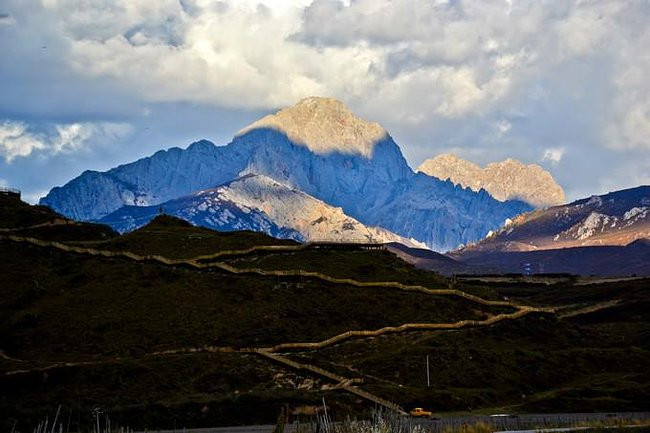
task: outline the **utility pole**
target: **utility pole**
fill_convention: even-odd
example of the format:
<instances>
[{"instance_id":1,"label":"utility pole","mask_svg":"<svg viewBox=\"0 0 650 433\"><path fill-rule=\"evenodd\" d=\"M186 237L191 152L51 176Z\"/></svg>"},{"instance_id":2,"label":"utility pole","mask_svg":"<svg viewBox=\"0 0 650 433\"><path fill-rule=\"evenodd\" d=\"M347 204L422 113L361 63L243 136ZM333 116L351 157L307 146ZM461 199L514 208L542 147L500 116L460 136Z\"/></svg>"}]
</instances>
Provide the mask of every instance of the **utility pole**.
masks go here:
<instances>
[{"instance_id":1,"label":"utility pole","mask_svg":"<svg viewBox=\"0 0 650 433\"><path fill-rule=\"evenodd\" d=\"M429 363L429 355L427 355L426 358L426 363L427 381L427 387L430 387L430 380Z\"/></svg>"}]
</instances>

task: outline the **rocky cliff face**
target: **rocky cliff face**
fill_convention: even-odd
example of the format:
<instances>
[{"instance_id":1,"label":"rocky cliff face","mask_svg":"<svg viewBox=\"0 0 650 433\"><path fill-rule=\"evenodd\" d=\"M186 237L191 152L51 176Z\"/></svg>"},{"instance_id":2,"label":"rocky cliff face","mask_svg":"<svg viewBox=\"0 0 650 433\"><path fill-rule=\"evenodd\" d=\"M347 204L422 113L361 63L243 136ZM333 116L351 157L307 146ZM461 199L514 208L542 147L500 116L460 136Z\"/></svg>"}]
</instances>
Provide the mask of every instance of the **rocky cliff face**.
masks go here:
<instances>
[{"instance_id":1,"label":"rocky cliff face","mask_svg":"<svg viewBox=\"0 0 650 433\"><path fill-rule=\"evenodd\" d=\"M110 226L120 233L130 232L146 225L162 212L185 220L195 225L210 228L221 231L238 231L247 230L261 232L277 238L286 239L291 239L302 242L306 240L299 232L277 224L263 211L224 199L214 190L206 190L190 195L171 200L155 206L125 206L103 217L99 222Z\"/></svg>"},{"instance_id":2,"label":"rocky cliff face","mask_svg":"<svg viewBox=\"0 0 650 433\"><path fill-rule=\"evenodd\" d=\"M481 238L489 231L498 229L506 219L532 208L519 201L498 201L483 192L475 192L432 177L414 173L407 164L397 144L379 125L355 117L342 103L326 98L307 98L295 106L266 117L245 128L228 145L219 147L207 141L196 142L184 150L173 148L102 173L86 172L62 187L53 189L41 202L68 216L85 220L99 219L124 206L154 206L202 190L211 189L248 174L261 174L287 187L304 193L329 205L342 208L342 212L365 226L379 226L405 238L414 238L437 250L447 250ZM277 211L267 208L264 214L280 228L288 215L281 214L285 208L276 200Z\"/></svg>"},{"instance_id":3,"label":"rocky cliff face","mask_svg":"<svg viewBox=\"0 0 650 433\"><path fill-rule=\"evenodd\" d=\"M454 183L478 191L482 188L499 201L512 200L521 200L539 208L563 204L565 200L564 191L555 181L550 173L538 165L534 164L526 165L516 160L512 159L491 163L483 168L474 163L450 154L443 154L431 159L427 160L418 167L418 171L443 180L449 179Z\"/></svg>"},{"instance_id":4,"label":"rocky cliff face","mask_svg":"<svg viewBox=\"0 0 650 433\"><path fill-rule=\"evenodd\" d=\"M332 205L342 207L350 216L363 220L368 209L381 205L397 184L409 181L413 174L396 143L388 135L374 144L372 158L356 154L333 152L323 155L315 153L308 148L293 141L283 132L276 129L263 128L251 130L243 135L236 137L229 146L246 152L248 156L240 174L263 174L285 184L301 190Z\"/></svg>"},{"instance_id":5,"label":"rocky cliff face","mask_svg":"<svg viewBox=\"0 0 650 433\"><path fill-rule=\"evenodd\" d=\"M133 206L145 206L158 204L203 188L215 186L236 178L243 165L241 156L228 147L218 147L205 139L191 144L187 149L174 148L158 151L153 155L128 164L122 165L105 172L86 171L62 187L55 187L39 202L57 210L64 215L81 220L96 220L126 205Z\"/></svg>"},{"instance_id":6,"label":"rocky cliff face","mask_svg":"<svg viewBox=\"0 0 650 433\"><path fill-rule=\"evenodd\" d=\"M511 217L531 210L531 206L519 201L499 202L483 191L476 193L457 185L418 173L411 181L403 186L403 190L396 191L394 197L384 205L371 211L368 223L384 227L403 236L415 238L425 243L435 251L446 251L454 249L467 242L481 239L487 235L486 227L500 227Z\"/></svg>"}]
</instances>

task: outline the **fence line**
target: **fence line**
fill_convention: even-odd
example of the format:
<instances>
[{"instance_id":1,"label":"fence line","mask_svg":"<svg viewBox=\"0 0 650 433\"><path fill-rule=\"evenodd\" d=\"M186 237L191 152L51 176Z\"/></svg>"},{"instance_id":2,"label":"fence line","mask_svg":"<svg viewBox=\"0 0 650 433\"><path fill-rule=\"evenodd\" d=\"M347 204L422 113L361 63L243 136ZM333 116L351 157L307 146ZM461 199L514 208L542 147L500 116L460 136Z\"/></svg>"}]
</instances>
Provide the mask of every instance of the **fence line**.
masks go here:
<instances>
[{"instance_id":1,"label":"fence line","mask_svg":"<svg viewBox=\"0 0 650 433\"><path fill-rule=\"evenodd\" d=\"M20 242L32 243L39 246L56 248L64 251L95 256L99 256L119 258L126 258L136 261L153 261L167 265L184 265L199 269L217 268L232 274L254 274L266 276L310 277L337 284L343 284L361 287L395 288L403 291L418 292L431 295L448 296L457 296L482 305L508 307L519 309L526 306L507 300L487 300L478 296L470 294L458 289L432 289L417 285L406 285L395 281L373 282L359 281L347 278L336 278L318 272L299 270L267 270L259 268L240 268L222 262L208 263L199 263L197 259L171 259L158 255L138 255L128 251L112 251L68 245L60 242L43 240L34 238L9 235L0 238ZM257 249L269 249L286 250L287 248L300 249L307 248L303 246L261 246ZM555 308L546 308L539 311L555 312Z\"/></svg>"},{"instance_id":2,"label":"fence line","mask_svg":"<svg viewBox=\"0 0 650 433\"><path fill-rule=\"evenodd\" d=\"M59 242L10 235L1 237L16 242L25 242L44 247L50 247L69 252L97 256L125 258L136 261L153 261L167 265L187 265L200 269L215 267L234 274L251 273L267 276L304 276L320 279L337 284L346 284L361 287L389 287L407 291L415 291L435 295L455 295L481 304L495 306L507 306L517 309L512 313L502 313L483 320L462 320L452 323L407 323L397 326L390 326L374 330L350 330L318 342L305 342L283 343L264 348L245 348L237 351L241 353L254 353L295 369L304 370L337 382L337 387L372 402L401 413L405 413L403 409L394 403L352 385L355 381L313 365L299 363L276 353L281 350L307 349L316 350L355 337L370 337L412 330L426 330L457 329L470 326L488 326L503 320L519 318L533 312L553 313L556 309L548 308L536 308L517 304L507 301L491 301L454 289L431 289L421 286L413 286L395 282L363 282L345 278L334 278L321 273L298 270L270 271L257 268L245 269L237 268L224 263L215 263L211 264L199 263L196 259L176 260L157 255L141 256L128 251L111 251L67 245ZM148 356L161 356L188 353L213 352L235 352L236 349L205 346L198 348L172 349L153 353ZM52 368L91 365L96 362L78 362L76 363L58 363L41 369L46 370ZM256 249L274 250L305 249L305 246L263 246ZM25 369L6 373L8 375L26 373L34 370ZM110 362L105 360L98 362ZM118 357L113 360L122 359Z\"/></svg>"}]
</instances>

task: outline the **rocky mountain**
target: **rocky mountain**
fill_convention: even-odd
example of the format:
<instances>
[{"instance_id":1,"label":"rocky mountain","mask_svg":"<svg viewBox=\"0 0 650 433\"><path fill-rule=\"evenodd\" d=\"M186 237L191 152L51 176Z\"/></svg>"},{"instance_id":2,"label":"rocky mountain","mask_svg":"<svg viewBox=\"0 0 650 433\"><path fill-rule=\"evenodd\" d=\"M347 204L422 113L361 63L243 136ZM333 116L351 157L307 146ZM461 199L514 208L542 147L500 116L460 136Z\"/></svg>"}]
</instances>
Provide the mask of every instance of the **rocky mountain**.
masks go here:
<instances>
[{"instance_id":1,"label":"rocky mountain","mask_svg":"<svg viewBox=\"0 0 650 433\"><path fill-rule=\"evenodd\" d=\"M402 237L415 239L436 250L448 250L483 237L491 230L497 230L506 220L532 208L521 201L498 201L485 192L475 192L411 170L397 145L389 134L377 124L359 118L340 102L331 99L311 97L243 128L227 146L217 146L205 140L194 143L186 149L173 148L105 172L86 172L62 187L53 189L41 202L70 217L87 220L100 219L124 206L155 206L199 191L213 188L248 174L264 175L287 187L300 191L331 206L342 208L343 213L364 225L382 227ZM279 228L287 217L276 211L274 221Z\"/></svg>"},{"instance_id":2,"label":"rocky mountain","mask_svg":"<svg viewBox=\"0 0 650 433\"><path fill-rule=\"evenodd\" d=\"M565 200L564 190L555 181L550 173L538 165L534 164L526 165L516 160L512 159L491 163L484 168L474 163L450 154L443 154L427 160L418 167L418 171L443 180L449 179L454 183L470 188L474 191L484 189L497 199L502 201L515 199L524 201L535 207L540 208L563 204Z\"/></svg>"},{"instance_id":3,"label":"rocky mountain","mask_svg":"<svg viewBox=\"0 0 650 433\"><path fill-rule=\"evenodd\" d=\"M629 244L637 240L650 238L650 185L619 191L600 196L594 196L565 205L553 207L545 210L538 210L518 216L511 221L502 229L491 234L485 239L458 252L461 256L481 251L529 251L591 246L620 246Z\"/></svg>"},{"instance_id":4,"label":"rocky mountain","mask_svg":"<svg viewBox=\"0 0 650 433\"><path fill-rule=\"evenodd\" d=\"M54 187L40 202L71 218L79 220L97 220L125 205L136 206L146 206L158 204L174 198L186 195L203 188L216 186L236 178L243 164L238 160L243 157L234 153L230 147L218 147L205 139L193 143L186 149L174 148L159 151L152 155L129 164L122 165L105 172L86 171L62 187Z\"/></svg>"},{"instance_id":5,"label":"rocky mountain","mask_svg":"<svg viewBox=\"0 0 650 433\"><path fill-rule=\"evenodd\" d=\"M425 245L412 239L407 239L381 228L365 226L358 221L346 215L341 208L333 207L298 190L290 188L266 176L249 174L213 189L203 190L191 195L166 202L156 206L143 207L127 206L102 218L101 222L112 226L123 232L131 231L146 224L161 211L179 217L196 225L224 231L249 230L262 232L278 238L286 238L302 241L345 241L387 243L396 242L413 247L425 248Z\"/></svg>"},{"instance_id":6,"label":"rocky mountain","mask_svg":"<svg viewBox=\"0 0 650 433\"><path fill-rule=\"evenodd\" d=\"M442 181L418 172L407 182L393 187L392 197L380 206L369 209L367 219L363 221L373 225L380 226L406 237L413 238L423 242L432 249L438 251L448 251L474 239L483 239L491 229L485 232L486 227L500 227L513 216L531 210L531 206L519 201L498 202L485 191L474 192L456 185L448 181Z\"/></svg>"}]
</instances>

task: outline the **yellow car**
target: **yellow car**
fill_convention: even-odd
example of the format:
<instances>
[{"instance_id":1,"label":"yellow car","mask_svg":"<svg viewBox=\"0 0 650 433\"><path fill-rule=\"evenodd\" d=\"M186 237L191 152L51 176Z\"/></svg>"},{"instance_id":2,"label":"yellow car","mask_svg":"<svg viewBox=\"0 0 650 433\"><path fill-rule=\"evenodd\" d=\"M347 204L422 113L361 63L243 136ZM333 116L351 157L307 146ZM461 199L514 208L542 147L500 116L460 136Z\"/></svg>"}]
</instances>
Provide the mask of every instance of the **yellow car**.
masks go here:
<instances>
[{"instance_id":1,"label":"yellow car","mask_svg":"<svg viewBox=\"0 0 650 433\"><path fill-rule=\"evenodd\" d=\"M417 407L410 411L410 415L414 417L424 417L431 418L433 414L432 413L431 411L427 411L422 408Z\"/></svg>"}]
</instances>

